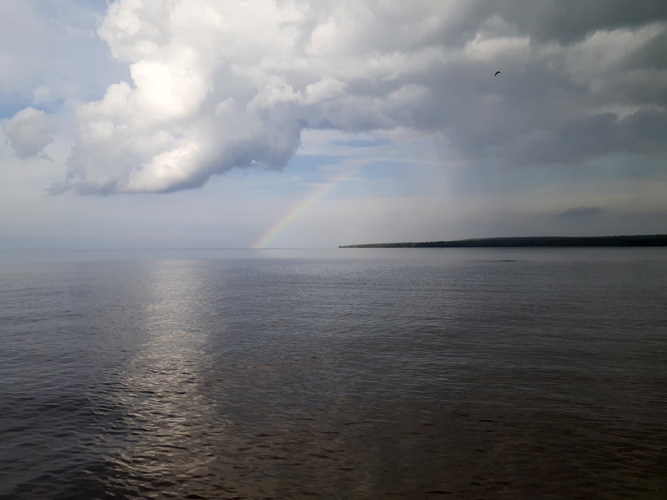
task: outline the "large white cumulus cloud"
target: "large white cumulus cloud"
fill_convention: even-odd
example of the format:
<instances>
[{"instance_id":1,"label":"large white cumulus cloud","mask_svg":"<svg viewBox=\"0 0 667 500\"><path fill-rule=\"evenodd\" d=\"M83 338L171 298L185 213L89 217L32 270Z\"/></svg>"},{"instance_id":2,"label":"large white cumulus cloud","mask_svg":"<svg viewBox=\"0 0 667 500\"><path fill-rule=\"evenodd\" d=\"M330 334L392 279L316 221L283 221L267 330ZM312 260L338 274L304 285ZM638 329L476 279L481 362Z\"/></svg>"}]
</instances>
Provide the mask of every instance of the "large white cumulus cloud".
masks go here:
<instances>
[{"instance_id":1,"label":"large white cumulus cloud","mask_svg":"<svg viewBox=\"0 0 667 500\"><path fill-rule=\"evenodd\" d=\"M78 136L69 159L67 181L50 188L55 193L70 189L83 193L167 192L201 186L212 176L236 167L282 168L299 148L301 131L306 128L333 128L350 131L405 128L442 133L453 149L464 158L497 158L508 163L572 161L617 150L653 150L666 148L664 137L655 135L656 126L667 130L667 63L656 48L665 38L665 8L637 9L625 27L621 3L618 16L606 14L585 24L580 16L558 20L546 6L554 2L496 2L349 0L308 2L285 0L118 0L109 6L99 31L113 57L129 66L131 80L110 85L102 99L77 107ZM562 8L578 9L577 3L564 2ZM492 78L496 69L502 69L502 78ZM615 45L617 52L603 49Z\"/></svg>"}]
</instances>

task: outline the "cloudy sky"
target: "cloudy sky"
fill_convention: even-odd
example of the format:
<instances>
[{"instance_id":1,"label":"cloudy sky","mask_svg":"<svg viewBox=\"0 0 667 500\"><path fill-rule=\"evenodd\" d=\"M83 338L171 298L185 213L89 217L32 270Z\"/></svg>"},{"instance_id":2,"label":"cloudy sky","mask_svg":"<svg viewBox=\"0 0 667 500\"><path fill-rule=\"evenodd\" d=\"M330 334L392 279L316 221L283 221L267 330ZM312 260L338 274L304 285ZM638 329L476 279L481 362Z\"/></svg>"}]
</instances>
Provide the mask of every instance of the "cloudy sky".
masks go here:
<instances>
[{"instance_id":1,"label":"cloudy sky","mask_svg":"<svg viewBox=\"0 0 667 500\"><path fill-rule=\"evenodd\" d=\"M0 248L329 247L350 243L435 240L493 236L642 234L667 233L667 3L663 0L495 0L315 0L113 0L24 0L0 5Z\"/></svg>"}]
</instances>

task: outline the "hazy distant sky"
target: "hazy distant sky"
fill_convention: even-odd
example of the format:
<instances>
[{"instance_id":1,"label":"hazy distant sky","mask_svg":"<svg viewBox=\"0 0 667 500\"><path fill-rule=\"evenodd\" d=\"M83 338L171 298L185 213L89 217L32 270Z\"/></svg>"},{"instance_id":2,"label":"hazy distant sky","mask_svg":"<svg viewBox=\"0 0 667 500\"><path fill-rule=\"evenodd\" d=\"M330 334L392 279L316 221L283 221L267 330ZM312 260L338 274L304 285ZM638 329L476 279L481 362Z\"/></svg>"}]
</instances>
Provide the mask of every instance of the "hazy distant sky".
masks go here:
<instances>
[{"instance_id":1,"label":"hazy distant sky","mask_svg":"<svg viewBox=\"0 0 667 500\"><path fill-rule=\"evenodd\" d=\"M0 248L93 247L323 247L366 242L435 240L497 236L667 233L667 3L663 0L456 0L320 0L312 2L280 0L69 0L25 0L0 3Z\"/></svg>"}]
</instances>

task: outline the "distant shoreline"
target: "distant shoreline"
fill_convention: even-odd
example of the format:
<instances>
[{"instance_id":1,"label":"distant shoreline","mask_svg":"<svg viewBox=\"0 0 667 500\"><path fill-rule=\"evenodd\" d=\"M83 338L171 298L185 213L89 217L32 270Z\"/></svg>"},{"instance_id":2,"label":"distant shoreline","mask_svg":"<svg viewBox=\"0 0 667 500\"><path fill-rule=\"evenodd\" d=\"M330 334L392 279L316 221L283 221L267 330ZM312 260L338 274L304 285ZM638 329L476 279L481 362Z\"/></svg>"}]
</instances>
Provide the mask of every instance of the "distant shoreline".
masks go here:
<instances>
[{"instance_id":1,"label":"distant shoreline","mask_svg":"<svg viewBox=\"0 0 667 500\"><path fill-rule=\"evenodd\" d=\"M657 235L632 235L588 237L566 237L560 236L538 237L509 237L485 238L445 241L419 242L380 243L341 245L338 248L466 248L489 247L636 247L647 246L651 247L662 246L667 246L667 234L659 234Z\"/></svg>"}]
</instances>

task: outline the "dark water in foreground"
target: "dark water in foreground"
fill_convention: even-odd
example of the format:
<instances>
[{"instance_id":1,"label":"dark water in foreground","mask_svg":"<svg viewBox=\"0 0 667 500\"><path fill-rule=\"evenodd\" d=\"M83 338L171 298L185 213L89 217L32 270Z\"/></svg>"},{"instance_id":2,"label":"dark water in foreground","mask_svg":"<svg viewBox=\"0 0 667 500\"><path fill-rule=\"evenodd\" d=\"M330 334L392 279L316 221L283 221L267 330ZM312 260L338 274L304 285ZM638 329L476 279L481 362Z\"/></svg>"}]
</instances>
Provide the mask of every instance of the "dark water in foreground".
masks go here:
<instances>
[{"instance_id":1,"label":"dark water in foreground","mask_svg":"<svg viewBox=\"0 0 667 500\"><path fill-rule=\"evenodd\" d=\"M663 249L379 249L315 251L131 251L36 254L0 254L0 499L140 498L283 499L667 499L667 252Z\"/></svg>"}]
</instances>

